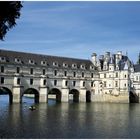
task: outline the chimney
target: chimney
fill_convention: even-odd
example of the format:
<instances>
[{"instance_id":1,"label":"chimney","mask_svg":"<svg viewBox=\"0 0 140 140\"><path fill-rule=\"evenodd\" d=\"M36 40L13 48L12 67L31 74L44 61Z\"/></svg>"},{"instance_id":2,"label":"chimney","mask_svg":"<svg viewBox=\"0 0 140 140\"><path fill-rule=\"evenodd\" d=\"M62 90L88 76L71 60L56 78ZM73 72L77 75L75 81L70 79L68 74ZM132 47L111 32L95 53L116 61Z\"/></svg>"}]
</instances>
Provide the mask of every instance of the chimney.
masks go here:
<instances>
[{"instance_id":1,"label":"chimney","mask_svg":"<svg viewBox=\"0 0 140 140\"><path fill-rule=\"evenodd\" d=\"M95 53L94 52L91 56L92 61L95 66L97 65L97 54Z\"/></svg>"}]
</instances>

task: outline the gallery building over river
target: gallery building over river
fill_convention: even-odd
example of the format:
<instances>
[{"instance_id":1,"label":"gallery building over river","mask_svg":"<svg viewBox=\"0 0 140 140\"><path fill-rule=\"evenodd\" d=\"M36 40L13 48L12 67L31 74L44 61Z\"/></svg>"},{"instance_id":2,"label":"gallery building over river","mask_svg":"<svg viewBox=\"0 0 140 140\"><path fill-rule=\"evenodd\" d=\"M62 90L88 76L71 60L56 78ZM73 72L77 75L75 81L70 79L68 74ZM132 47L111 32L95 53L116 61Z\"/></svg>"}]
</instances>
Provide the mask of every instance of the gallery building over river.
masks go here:
<instances>
[{"instance_id":1,"label":"gallery building over river","mask_svg":"<svg viewBox=\"0 0 140 140\"><path fill-rule=\"evenodd\" d=\"M103 55L97 57L96 53L93 53L90 60L70 58L29 53L3 50L0 50L0 94L8 94L10 102L18 103L22 102L22 98L24 94L33 94L36 102L44 103L48 101L49 96L53 96L56 97L56 101L63 102L69 102L71 99L75 102L120 102L124 103L135 102L139 102L140 88L140 64L133 64L131 60L125 55L120 51L115 54L110 54L110 52L107 52Z\"/></svg>"}]
</instances>

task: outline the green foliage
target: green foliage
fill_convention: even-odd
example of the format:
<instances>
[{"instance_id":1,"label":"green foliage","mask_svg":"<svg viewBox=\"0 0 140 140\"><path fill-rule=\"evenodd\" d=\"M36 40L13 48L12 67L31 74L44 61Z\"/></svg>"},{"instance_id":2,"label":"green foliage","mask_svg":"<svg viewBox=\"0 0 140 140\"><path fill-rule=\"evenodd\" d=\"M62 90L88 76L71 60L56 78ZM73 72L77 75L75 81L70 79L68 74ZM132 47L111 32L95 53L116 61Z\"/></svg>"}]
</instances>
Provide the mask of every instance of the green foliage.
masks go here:
<instances>
[{"instance_id":1,"label":"green foliage","mask_svg":"<svg viewBox=\"0 0 140 140\"><path fill-rule=\"evenodd\" d=\"M16 19L20 17L20 11L22 7L21 1L0 1L0 40L3 40L7 32L10 29L16 25Z\"/></svg>"}]
</instances>

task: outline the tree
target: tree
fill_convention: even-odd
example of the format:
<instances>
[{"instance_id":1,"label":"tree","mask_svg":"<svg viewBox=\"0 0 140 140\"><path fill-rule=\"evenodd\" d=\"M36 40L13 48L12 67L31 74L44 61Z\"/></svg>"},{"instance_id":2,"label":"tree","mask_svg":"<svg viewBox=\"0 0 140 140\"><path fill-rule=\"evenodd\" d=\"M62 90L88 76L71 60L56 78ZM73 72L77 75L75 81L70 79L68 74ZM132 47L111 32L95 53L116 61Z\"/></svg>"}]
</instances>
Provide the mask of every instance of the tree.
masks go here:
<instances>
[{"instance_id":1,"label":"tree","mask_svg":"<svg viewBox=\"0 0 140 140\"><path fill-rule=\"evenodd\" d=\"M3 40L7 32L8 31L16 25L16 19L20 17L20 11L22 7L21 1L0 1L0 40Z\"/></svg>"},{"instance_id":2,"label":"tree","mask_svg":"<svg viewBox=\"0 0 140 140\"><path fill-rule=\"evenodd\" d=\"M140 51L139 54L137 64L140 64Z\"/></svg>"}]
</instances>

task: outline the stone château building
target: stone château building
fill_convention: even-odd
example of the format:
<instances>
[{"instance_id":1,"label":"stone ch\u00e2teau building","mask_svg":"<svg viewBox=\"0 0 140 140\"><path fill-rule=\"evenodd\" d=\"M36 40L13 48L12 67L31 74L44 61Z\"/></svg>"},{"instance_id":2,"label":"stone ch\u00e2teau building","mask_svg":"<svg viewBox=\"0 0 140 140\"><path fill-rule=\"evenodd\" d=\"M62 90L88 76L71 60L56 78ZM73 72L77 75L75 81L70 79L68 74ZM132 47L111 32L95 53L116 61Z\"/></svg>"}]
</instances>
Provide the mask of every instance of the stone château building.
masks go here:
<instances>
[{"instance_id":1,"label":"stone ch\u00e2teau building","mask_svg":"<svg viewBox=\"0 0 140 140\"><path fill-rule=\"evenodd\" d=\"M105 55L100 55L98 59L96 53L93 53L90 60L70 58L29 53L19 52L14 51L0 50L0 94L9 94L9 101L18 103L22 101L22 96L25 94L33 94L35 97L35 102L47 102L50 95L54 95L57 101L65 102L69 102L69 100L73 100L75 102L123 102L121 103L137 102L139 101L140 87L140 64L135 65L129 60L128 56L123 55L121 51L120 51L115 54L110 54L110 52L106 52Z\"/></svg>"}]
</instances>

